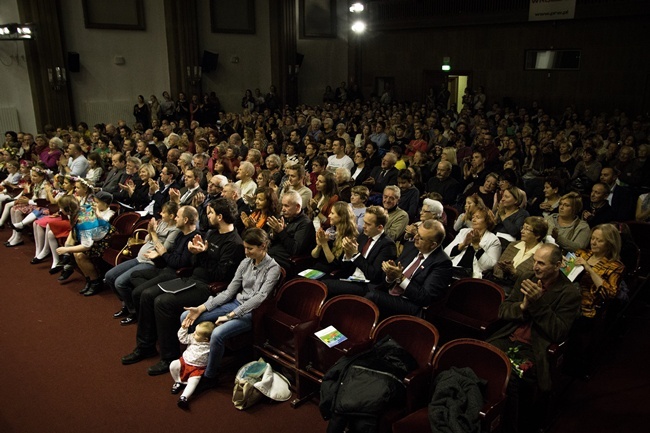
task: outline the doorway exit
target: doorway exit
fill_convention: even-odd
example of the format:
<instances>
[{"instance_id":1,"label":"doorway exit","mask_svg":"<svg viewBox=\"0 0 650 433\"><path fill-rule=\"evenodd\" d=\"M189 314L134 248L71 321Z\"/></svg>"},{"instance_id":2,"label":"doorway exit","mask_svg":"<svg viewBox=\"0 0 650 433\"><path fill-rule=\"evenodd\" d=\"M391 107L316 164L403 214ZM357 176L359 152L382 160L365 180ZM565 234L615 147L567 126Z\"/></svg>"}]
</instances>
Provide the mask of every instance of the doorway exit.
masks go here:
<instances>
[{"instance_id":1,"label":"doorway exit","mask_svg":"<svg viewBox=\"0 0 650 433\"><path fill-rule=\"evenodd\" d=\"M441 84L446 86L450 94L446 109L454 107L457 113L462 107L462 98L467 87L469 87L471 73L468 71L460 71L452 73L433 70L423 70L423 94L428 95L431 91L436 96L440 90Z\"/></svg>"}]
</instances>

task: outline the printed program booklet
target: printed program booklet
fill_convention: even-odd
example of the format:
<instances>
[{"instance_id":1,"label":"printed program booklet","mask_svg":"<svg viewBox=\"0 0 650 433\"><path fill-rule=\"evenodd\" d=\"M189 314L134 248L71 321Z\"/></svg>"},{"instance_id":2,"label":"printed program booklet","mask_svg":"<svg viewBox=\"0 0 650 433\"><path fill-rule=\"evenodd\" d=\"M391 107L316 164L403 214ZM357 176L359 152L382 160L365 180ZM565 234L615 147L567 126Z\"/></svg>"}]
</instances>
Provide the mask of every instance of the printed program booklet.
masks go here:
<instances>
[{"instance_id":1,"label":"printed program booklet","mask_svg":"<svg viewBox=\"0 0 650 433\"><path fill-rule=\"evenodd\" d=\"M306 278L311 279L318 279L322 278L325 274L324 272L312 269L307 269L297 274L299 275Z\"/></svg>"},{"instance_id":2,"label":"printed program booklet","mask_svg":"<svg viewBox=\"0 0 650 433\"><path fill-rule=\"evenodd\" d=\"M329 347L335 346L348 339L344 335L333 326L330 325L322 330L316 332L315 335Z\"/></svg>"},{"instance_id":3,"label":"printed program booklet","mask_svg":"<svg viewBox=\"0 0 650 433\"><path fill-rule=\"evenodd\" d=\"M573 282L580 275L584 269L584 267L576 264L576 255L570 252L565 256L563 265L561 270L569 280Z\"/></svg>"}]
</instances>

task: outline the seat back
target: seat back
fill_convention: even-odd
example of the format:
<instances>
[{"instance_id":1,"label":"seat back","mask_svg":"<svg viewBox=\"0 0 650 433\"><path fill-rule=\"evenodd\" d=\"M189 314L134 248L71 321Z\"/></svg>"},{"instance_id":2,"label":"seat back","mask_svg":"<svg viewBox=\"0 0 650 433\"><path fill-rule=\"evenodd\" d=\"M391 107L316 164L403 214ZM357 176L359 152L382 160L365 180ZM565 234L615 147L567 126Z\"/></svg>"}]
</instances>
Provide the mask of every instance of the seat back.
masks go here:
<instances>
[{"instance_id":1,"label":"seat back","mask_svg":"<svg viewBox=\"0 0 650 433\"><path fill-rule=\"evenodd\" d=\"M280 288L277 297L276 305L277 309L303 322L315 319L327 296L327 286L321 281L299 278L287 282Z\"/></svg>"},{"instance_id":2,"label":"seat back","mask_svg":"<svg viewBox=\"0 0 650 433\"><path fill-rule=\"evenodd\" d=\"M131 235L134 229L135 224L141 219L140 215L136 212L124 212L115 218L112 224L116 229L118 234L125 235Z\"/></svg>"},{"instance_id":3,"label":"seat back","mask_svg":"<svg viewBox=\"0 0 650 433\"><path fill-rule=\"evenodd\" d=\"M502 351L488 343L473 339L457 339L444 344L437 352L433 361L433 379L439 373L452 367L470 367L478 377L487 381L485 392L486 401L495 402L505 398L506 390L511 372L510 361Z\"/></svg>"},{"instance_id":4,"label":"seat back","mask_svg":"<svg viewBox=\"0 0 650 433\"><path fill-rule=\"evenodd\" d=\"M417 317L406 315L399 315L384 319L374 330L372 334L372 340L377 341L388 335L413 356L421 368L431 364L439 339L439 333L435 326L428 322Z\"/></svg>"},{"instance_id":5,"label":"seat back","mask_svg":"<svg viewBox=\"0 0 650 433\"><path fill-rule=\"evenodd\" d=\"M142 229L146 230L148 229L148 225L151 219L152 218L146 217L139 219L134 225L133 228L133 233L137 230Z\"/></svg>"},{"instance_id":6,"label":"seat back","mask_svg":"<svg viewBox=\"0 0 650 433\"><path fill-rule=\"evenodd\" d=\"M445 308L453 310L468 317L485 322L492 322L497 320L499 307L505 298L505 294L502 288L497 284L487 280L471 278L465 278L454 282L451 287L445 304Z\"/></svg>"},{"instance_id":7,"label":"seat back","mask_svg":"<svg viewBox=\"0 0 650 433\"><path fill-rule=\"evenodd\" d=\"M459 215L459 212L455 207L447 205L443 205L443 209L446 215L447 220L447 224L446 227L447 231L451 232L455 231L453 229L455 221L456 221Z\"/></svg>"},{"instance_id":8,"label":"seat back","mask_svg":"<svg viewBox=\"0 0 650 433\"><path fill-rule=\"evenodd\" d=\"M333 298L326 302L319 314L319 329L323 329L328 326L333 326L350 340L356 341L365 339L369 339L372 331L376 326L379 316L379 311L376 305L372 302L362 297L354 295L341 295Z\"/></svg>"}]
</instances>

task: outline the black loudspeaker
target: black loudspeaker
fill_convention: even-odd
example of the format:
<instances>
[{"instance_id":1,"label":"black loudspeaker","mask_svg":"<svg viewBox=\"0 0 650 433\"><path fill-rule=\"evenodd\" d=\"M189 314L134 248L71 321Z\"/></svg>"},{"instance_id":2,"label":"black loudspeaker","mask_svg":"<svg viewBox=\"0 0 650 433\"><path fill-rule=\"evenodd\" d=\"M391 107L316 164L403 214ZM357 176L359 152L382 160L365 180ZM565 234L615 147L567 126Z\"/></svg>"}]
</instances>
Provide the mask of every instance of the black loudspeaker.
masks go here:
<instances>
[{"instance_id":1,"label":"black loudspeaker","mask_svg":"<svg viewBox=\"0 0 650 433\"><path fill-rule=\"evenodd\" d=\"M68 57L67 62L68 66L67 68L69 72L80 72L80 57L79 53L75 52L68 52Z\"/></svg>"},{"instance_id":2,"label":"black loudspeaker","mask_svg":"<svg viewBox=\"0 0 650 433\"><path fill-rule=\"evenodd\" d=\"M216 70L218 61L218 54L207 51L204 51L201 65L203 72L210 72Z\"/></svg>"},{"instance_id":3,"label":"black loudspeaker","mask_svg":"<svg viewBox=\"0 0 650 433\"><path fill-rule=\"evenodd\" d=\"M304 59L304 55L300 53L296 53L296 62L298 66L302 66L303 61Z\"/></svg>"}]
</instances>

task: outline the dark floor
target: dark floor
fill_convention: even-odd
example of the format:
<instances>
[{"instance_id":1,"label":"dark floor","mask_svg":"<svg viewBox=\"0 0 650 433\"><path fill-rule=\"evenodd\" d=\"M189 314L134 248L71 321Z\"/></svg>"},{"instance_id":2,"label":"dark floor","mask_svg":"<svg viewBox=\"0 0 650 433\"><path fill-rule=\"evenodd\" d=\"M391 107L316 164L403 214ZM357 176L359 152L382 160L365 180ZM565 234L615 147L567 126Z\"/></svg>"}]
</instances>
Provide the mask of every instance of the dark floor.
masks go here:
<instances>
[{"instance_id":1,"label":"dark floor","mask_svg":"<svg viewBox=\"0 0 650 433\"><path fill-rule=\"evenodd\" d=\"M135 347L135 327L122 327L111 316L120 306L113 293L105 292L88 299L77 293L83 283L79 274L75 274L66 285L61 285L46 272L50 264L29 265L34 243L27 242L24 246L9 249L0 245L0 282L2 326L0 330L0 367L3 392L0 398L0 433L62 432L171 431L209 431L230 432L275 431L286 433L297 432L325 431L326 423L321 419L316 404L310 403L293 410L288 403L263 403L243 412L236 410L231 403L232 382L231 377L219 387L200 396L192 403L190 412L184 412L175 406L176 398L169 391L172 381L168 375L148 377L145 369L156 360L128 366L121 366L120 357ZM650 349L650 310L644 302L637 301L630 313L627 330L611 342L603 352L601 365L591 380L565 382L559 419L552 429L555 433L584 432L645 432L650 415L650 375L647 368ZM0 240L5 241L11 233L7 229L0 231Z\"/></svg>"}]
</instances>

